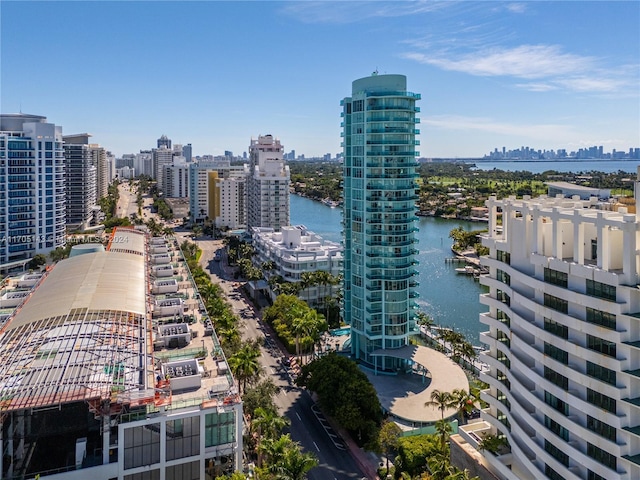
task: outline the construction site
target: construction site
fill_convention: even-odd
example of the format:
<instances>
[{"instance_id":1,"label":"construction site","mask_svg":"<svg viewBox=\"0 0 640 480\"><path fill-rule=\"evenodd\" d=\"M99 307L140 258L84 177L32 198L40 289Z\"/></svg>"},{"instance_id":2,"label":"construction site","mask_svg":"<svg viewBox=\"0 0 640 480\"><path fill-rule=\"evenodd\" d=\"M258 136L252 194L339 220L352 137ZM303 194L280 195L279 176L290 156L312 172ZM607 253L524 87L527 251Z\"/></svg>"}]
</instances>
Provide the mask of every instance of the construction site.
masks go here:
<instances>
[{"instance_id":1,"label":"construction site","mask_svg":"<svg viewBox=\"0 0 640 480\"><path fill-rule=\"evenodd\" d=\"M54 479L185 480L212 479L218 475L242 469L242 403L216 335L177 243L173 238L151 237L143 229L119 228L112 233L106 248L102 244L74 246L69 257L42 271L4 279L0 293L0 400L1 442L0 471L3 479L49 478Z\"/></svg>"}]
</instances>

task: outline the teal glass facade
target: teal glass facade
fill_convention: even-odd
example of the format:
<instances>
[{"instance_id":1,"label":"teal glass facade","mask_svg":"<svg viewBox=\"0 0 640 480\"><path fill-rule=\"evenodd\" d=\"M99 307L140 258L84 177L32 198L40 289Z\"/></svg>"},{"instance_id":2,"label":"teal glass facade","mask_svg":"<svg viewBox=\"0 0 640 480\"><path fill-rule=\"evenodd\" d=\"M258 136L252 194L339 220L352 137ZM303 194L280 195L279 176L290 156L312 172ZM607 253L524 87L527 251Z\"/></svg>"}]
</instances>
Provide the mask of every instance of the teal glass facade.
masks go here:
<instances>
[{"instance_id":1,"label":"teal glass facade","mask_svg":"<svg viewBox=\"0 0 640 480\"><path fill-rule=\"evenodd\" d=\"M353 82L351 96L342 101L344 205L343 218L344 244L344 277L343 318L351 327L351 348L353 357L367 364L375 364L370 352L380 348L393 349L407 345L410 335L415 333L416 291L417 218L416 214L417 182L416 138L419 108L415 105L420 95L406 91L406 77L402 75L374 75ZM386 356L382 366L378 360L378 368L395 369L397 360Z\"/></svg>"}]
</instances>

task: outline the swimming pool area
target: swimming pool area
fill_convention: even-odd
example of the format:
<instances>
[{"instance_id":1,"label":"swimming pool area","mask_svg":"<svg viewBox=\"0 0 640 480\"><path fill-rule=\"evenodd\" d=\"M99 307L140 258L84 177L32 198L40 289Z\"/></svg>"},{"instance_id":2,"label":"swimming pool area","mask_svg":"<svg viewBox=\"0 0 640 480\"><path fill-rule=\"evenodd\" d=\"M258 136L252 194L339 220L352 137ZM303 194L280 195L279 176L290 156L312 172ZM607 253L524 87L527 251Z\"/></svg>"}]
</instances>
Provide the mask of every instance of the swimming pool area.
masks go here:
<instances>
[{"instance_id":1,"label":"swimming pool area","mask_svg":"<svg viewBox=\"0 0 640 480\"><path fill-rule=\"evenodd\" d=\"M349 335L350 333L350 326L345 326L347 327L342 327L337 329L331 330L329 332L331 336L342 336Z\"/></svg>"}]
</instances>

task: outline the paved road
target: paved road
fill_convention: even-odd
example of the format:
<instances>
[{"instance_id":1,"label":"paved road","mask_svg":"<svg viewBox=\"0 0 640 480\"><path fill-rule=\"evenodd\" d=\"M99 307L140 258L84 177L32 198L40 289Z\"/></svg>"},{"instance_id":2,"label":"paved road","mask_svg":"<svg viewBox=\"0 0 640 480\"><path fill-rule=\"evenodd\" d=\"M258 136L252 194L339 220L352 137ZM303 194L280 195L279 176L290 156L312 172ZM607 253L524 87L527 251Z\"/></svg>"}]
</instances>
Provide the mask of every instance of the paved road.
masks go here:
<instances>
[{"instance_id":1,"label":"paved road","mask_svg":"<svg viewBox=\"0 0 640 480\"><path fill-rule=\"evenodd\" d=\"M244 321L243 338L247 339L265 337L265 346L262 350L261 361L266 374L271 375L276 385L280 387L280 393L275 400L281 412L290 419L291 424L288 430L293 440L300 442L304 449L315 454L319 460L319 465L308 473L309 480L352 480L366 478L345 447L323 418L307 391L296 387L293 383L288 371L281 365L280 360L284 355L278 347L268 331L261 323L252 305L244 296L240 289L239 284L231 279L229 271L225 271L226 266L225 257L219 262L214 260L215 252L223 247L222 241L198 239L197 243L202 250L201 265L211 274L212 280L220 285L233 309Z\"/></svg>"}]
</instances>

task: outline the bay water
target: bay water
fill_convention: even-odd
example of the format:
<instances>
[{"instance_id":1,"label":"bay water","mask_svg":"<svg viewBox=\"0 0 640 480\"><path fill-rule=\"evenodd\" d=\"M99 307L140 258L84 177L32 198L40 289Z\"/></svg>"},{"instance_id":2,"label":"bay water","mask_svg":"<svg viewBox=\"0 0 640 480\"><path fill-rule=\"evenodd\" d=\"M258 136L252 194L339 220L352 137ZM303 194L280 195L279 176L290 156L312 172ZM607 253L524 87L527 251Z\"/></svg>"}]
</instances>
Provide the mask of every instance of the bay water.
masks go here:
<instances>
[{"instance_id":1,"label":"bay water","mask_svg":"<svg viewBox=\"0 0 640 480\"><path fill-rule=\"evenodd\" d=\"M489 291L470 276L456 273L455 268L462 265L445 261L453 256L451 249L452 241L449 237L449 232L460 225L467 231L486 229L486 223L478 223L429 217L420 217L418 224L419 229L417 233L419 253L417 257L419 275L417 279L419 283L417 290L420 296L416 300L421 310L434 319L436 324L451 327L463 334L473 344L479 346L479 332L486 330L486 326L479 323L479 313L487 311L487 307L479 303L479 294ZM310 230L328 240L340 242L342 238L342 211L340 207L332 208L319 202L292 194L290 198L291 225L304 225Z\"/></svg>"}]
</instances>

